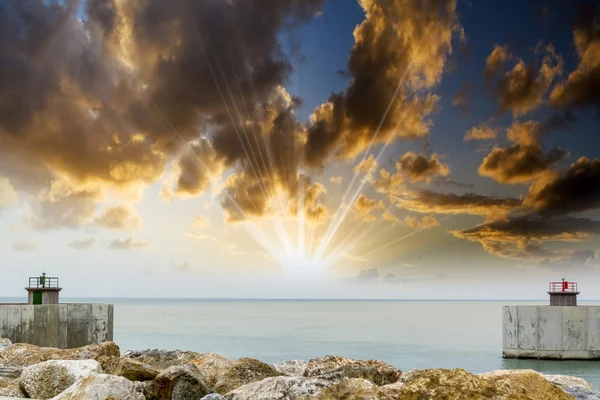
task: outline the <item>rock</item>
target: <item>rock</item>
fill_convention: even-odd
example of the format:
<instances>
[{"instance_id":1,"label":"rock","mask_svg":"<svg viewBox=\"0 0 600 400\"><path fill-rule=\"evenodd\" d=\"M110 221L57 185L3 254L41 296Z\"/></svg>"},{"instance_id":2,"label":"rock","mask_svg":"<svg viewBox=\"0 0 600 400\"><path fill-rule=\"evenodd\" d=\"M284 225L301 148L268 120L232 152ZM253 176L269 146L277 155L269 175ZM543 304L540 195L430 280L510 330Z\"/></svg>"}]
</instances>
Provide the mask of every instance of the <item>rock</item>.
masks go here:
<instances>
[{"instance_id":1,"label":"rock","mask_svg":"<svg viewBox=\"0 0 600 400\"><path fill-rule=\"evenodd\" d=\"M280 376L276 377L271 377L242 386L228 393L224 397L225 400L304 400L333 384L331 381L314 378Z\"/></svg>"},{"instance_id":2,"label":"rock","mask_svg":"<svg viewBox=\"0 0 600 400\"><path fill-rule=\"evenodd\" d=\"M140 387L134 383L122 377L104 374L91 374L76 383L51 400L107 400L111 399L116 400L146 400L141 391Z\"/></svg>"},{"instance_id":3,"label":"rock","mask_svg":"<svg viewBox=\"0 0 600 400\"><path fill-rule=\"evenodd\" d=\"M225 394L232 390L252 382L259 381L265 378L278 376L282 375L271 366L258 360L249 358L241 358L233 363L222 375L220 375L213 389L216 393Z\"/></svg>"},{"instance_id":4,"label":"rock","mask_svg":"<svg viewBox=\"0 0 600 400\"><path fill-rule=\"evenodd\" d=\"M99 363L94 360L51 360L24 368L20 380L20 387L30 398L41 399L49 399L59 394L79 380L93 373L101 373L102 371Z\"/></svg>"},{"instance_id":5,"label":"rock","mask_svg":"<svg viewBox=\"0 0 600 400\"><path fill-rule=\"evenodd\" d=\"M573 396L577 400L600 400L600 391L592 390L579 387L574 387L572 388L564 388L563 390Z\"/></svg>"},{"instance_id":6,"label":"rock","mask_svg":"<svg viewBox=\"0 0 600 400\"><path fill-rule=\"evenodd\" d=\"M386 383L383 376L375 367L355 364L351 364L342 367L333 372L317 376L322 379L332 380L338 382L345 378L356 379L354 378L359 378L367 380L377 385L383 385Z\"/></svg>"},{"instance_id":7,"label":"rock","mask_svg":"<svg viewBox=\"0 0 600 400\"><path fill-rule=\"evenodd\" d=\"M51 360L87 360L91 359L96 360L103 356L113 356L120 357L120 352L119 348L114 342L107 342L100 344L95 344L73 349L66 349L46 348L28 344L14 344L4 349L1 354L6 363L18 366L28 366Z\"/></svg>"},{"instance_id":8,"label":"rock","mask_svg":"<svg viewBox=\"0 0 600 400\"><path fill-rule=\"evenodd\" d=\"M311 399L318 400L381 400L378 391L378 386L367 380L359 378L345 378L337 384L329 387L309 398Z\"/></svg>"},{"instance_id":9,"label":"rock","mask_svg":"<svg viewBox=\"0 0 600 400\"><path fill-rule=\"evenodd\" d=\"M219 378L227 372L227 370L233 366L235 362L224 357L215 352L202 354L197 358L189 362L189 363L197 366L205 378L206 383L210 388L214 388Z\"/></svg>"},{"instance_id":10,"label":"rock","mask_svg":"<svg viewBox=\"0 0 600 400\"><path fill-rule=\"evenodd\" d=\"M3 378L12 379L20 377L21 374L24 367L7 364L0 364L0 378Z\"/></svg>"},{"instance_id":11,"label":"rock","mask_svg":"<svg viewBox=\"0 0 600 400\"><path fill-rule=\"evenodd\" d=\"M563 389L572 388L581 389L590 391L594 391L594 387L584 379L576 377L564 375L548 374L541 374L544 378Z\"/></svg>"},{"instance_id":12,"label":"rock","mask_svg":"<svg viewBox=\"0 0 600 400\"><path fill-rule=\"evenodd\" d=\"M162 370L172 366L182 365L186 364L195 359L199 358L201 354L196 352L175 350L169 351L165 350L149 349L147 350L137 350L127 351L122 358L130 358L145 364L148 364L154 367Z\"/></svg>"},{"instance_id":13,"label":"rock","mask_svg":"<svg viewBox=\"0 0 600 400\"><path fill-rule=\"evenodd\" d=\"M117 375L121 367L122 360L121 357L115 356L101 356L96 360L100 363L103 373L113 375Z\"/></svg>"},{"instance_id":14,"label":"rock","mask_svg":"<svg viewBox=\"0 0 600 400\"><path fill-rule=\"evenodd\" d=\"M397 399L404 400L414 400L424 398L452 400L473 399L514 400L573 400L572 397L545 379L539 373L489 373L486 377L474 375L461 369L429 369L418 371L413 371L401 387Z\"/></svg>"},{"instance_id":15,"label":"rock","mask_svg":"<svg viewBox=\"0 0 600 400\"><path fill-rule=\"evenodd\" d=\"M133 359L124 358L121 362L120 366L116 374L132 381L144 381L153 380L161 371L158 369L151 366L151 365L142 363Z\"/></svg>"},{"instance_id":16,"label":"rock","mask_svg":"<svg viewBox=\"0 0 600 400\"><path fill-rule=\"evenodd\" d=\"M196 400L201 398L211 392L208 388L200 371L196 366L187 363L186 365L172 366L162 371L146 388L145 392L147 400Z\"/></svg>"},{"instance_id":17,"label":"rock","mask_svg":"<svg viewBox=\"0 0 600 400\"><path fill-rule=\"evenodd\" d=\"M1 352L6 348L12 345L12 342L7 338L0 338L0 352Z\"/></svg>"},{"instance_id":18,"label":"rock","mask_svg":"<svg viewBox=\"0 0 600 400\"><path fill-rule=\"evenodd\" d=\"M303 376L305 371L308 364L306 361L300 360L288 360L281 363L273 364L273 366L276 370L282 374L289 376Z\"/></svg>"},{"instance_id":19,"label":"rock","mask_svg":"<svg viewBox=\"0 0 600 400\"><path fill-rule=\"evenodd\" d=\"M366 361L350 359L337 356L324 356L326 357L312 359L309 361L304 374L305 377L311 377L328 374L338 371L347 366L357 366L372 367L376 369L381 376L378 380L380 385L390 384L398 381L402 373L400 370L386 363L376 360L370 360Z\"/></svg>"},{"instance_id":20,"label":"rock","mask_svg":"<svg viewBox=\"0 0 600 400\"><path fill-rule=\"evenodd\" d=\"M24 398L25 394L20 389L18 380L14 380L0 379L0 396L13 397Z\"/></svg>"},{"instance_id":21,"label":"rock","mask_svg":"<svg viewBox=\"0 0 600 400\"><path fill-rule=\"evenodd\" d=\"M217 393L211 393L205 396L201 399L199 400L224 400L224 397L221 395Z\"/></svg>"}]
</instances>

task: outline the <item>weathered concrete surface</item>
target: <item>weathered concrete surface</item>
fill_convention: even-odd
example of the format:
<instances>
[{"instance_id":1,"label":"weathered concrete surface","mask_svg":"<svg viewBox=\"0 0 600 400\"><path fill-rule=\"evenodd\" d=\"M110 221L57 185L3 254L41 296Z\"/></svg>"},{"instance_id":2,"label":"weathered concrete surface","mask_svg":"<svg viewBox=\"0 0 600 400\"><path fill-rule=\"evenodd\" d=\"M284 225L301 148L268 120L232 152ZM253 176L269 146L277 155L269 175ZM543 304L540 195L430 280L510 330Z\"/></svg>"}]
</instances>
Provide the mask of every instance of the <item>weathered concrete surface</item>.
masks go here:
<instances>
[{"instance_id":1,"label":"weathered concrete surface","mask_svg":"<svg viewBox=\"0 0 600 400\"><path fill-rule=\"evenodd\" d=\"M74 348L113 340L113 305L109 304L65 304L31 305L24 304L10 305L0 305L0 337L8 338L14 343L28 343L44 347L65 348Z\"/></svg>"},{"instance_id":2,"label":"weathered concrete surface","mask_svg":"<svg viewBox=\"0 0 600 400\"><path fill-rule=\"evenodd\" d=\"M555 306L503 306L503 358L565 359L580 359L585 360L600 359L600 306L559 307Z\"/></svg>"}]
</instances>

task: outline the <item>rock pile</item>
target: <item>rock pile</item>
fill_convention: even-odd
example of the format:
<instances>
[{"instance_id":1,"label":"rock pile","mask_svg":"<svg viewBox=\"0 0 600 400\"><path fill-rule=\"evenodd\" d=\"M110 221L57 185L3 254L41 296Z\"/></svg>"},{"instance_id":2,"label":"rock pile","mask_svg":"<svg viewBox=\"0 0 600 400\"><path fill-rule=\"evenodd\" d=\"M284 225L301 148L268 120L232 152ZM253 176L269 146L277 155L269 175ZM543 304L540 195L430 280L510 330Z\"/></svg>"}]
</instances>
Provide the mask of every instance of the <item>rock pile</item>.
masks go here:
<instances>
[{"instance_id":1,"label":"rock pile","mask_svg":"<svg viewBox=\"0 0 600 400\"><path fill-rule=\"evenodd\" d=\"M230 360L216 353L199 354L194 352L155 350L129 351L122 355L118 346L112 342L65 350L41 347L25 344L14 344L0 338L0 396L42 399L69 400L92 399L149 400L416 400L424 399L439 400L487 399L493 400L600 400L600 393L587 382L579 378L559 375L543 375L531 370L502 370L476 375L460 369L436 369L414 370L404 373L395 367L377 360L362 361L336 356L327 356L306 361L292 360L273 365L249 358Z\"/></svg>"}]
</instances>

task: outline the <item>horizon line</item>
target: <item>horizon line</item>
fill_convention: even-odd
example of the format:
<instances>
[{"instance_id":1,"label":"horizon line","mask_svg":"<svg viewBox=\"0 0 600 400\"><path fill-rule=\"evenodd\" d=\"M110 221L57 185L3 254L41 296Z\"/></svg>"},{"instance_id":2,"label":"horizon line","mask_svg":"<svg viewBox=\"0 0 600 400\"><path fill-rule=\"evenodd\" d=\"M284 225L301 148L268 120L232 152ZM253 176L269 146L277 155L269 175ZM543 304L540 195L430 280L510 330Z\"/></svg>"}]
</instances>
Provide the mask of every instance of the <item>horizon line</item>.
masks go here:
<instances>
[{"instance_id":1,"label":"horizon line","mask_svg":"<svg viewBox=\"0 0 600 400\"><path fill-rule=\"evenodd\" d=\"M61 299L105 299L128 300L184 300L231 301L451 301L455 302L466 301L485 301L489 302L506 301L522 301L527 302L548 301L548 299L519 299L511 298L495 299L473 298L378 298L300 298L258 297L166 297L141 297L99 296L66 296ZM0 296L0 299L7 298L11 299L25 297L27 296ZM586 299L588 300L579 299L580 302L593 301L600 301L600 299Z\"/></svg>"}]
</instances>

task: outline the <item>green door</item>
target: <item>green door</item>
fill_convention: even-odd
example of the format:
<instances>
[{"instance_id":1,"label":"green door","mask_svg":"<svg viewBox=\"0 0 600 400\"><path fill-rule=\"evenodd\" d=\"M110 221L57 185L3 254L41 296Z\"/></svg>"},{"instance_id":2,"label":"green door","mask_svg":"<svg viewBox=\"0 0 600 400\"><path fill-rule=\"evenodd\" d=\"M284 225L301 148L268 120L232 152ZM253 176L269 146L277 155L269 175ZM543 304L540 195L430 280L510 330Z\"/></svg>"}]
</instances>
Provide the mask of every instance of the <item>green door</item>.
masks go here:
<instances>
[{"instance_id":1,"label":"green door","mask_svg":"<svg viewBox=\"0 0 600 400\"><path fill-rule=\"evenodd\" d=\"M42 292L40 291L34 291L33 294L33 305L42 304Z\"/></svg>"}]
</instances>

